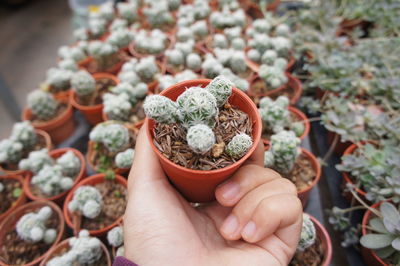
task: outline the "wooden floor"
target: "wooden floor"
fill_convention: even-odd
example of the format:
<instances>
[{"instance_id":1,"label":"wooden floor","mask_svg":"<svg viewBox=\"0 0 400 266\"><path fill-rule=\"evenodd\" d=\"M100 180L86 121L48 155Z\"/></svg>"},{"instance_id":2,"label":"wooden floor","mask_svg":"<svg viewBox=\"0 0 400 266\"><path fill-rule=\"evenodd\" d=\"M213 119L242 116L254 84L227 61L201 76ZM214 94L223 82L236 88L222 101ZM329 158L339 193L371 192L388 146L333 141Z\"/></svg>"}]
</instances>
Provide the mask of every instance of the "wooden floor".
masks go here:
<instances>
[{"instance_id":1,"label":"wooden floor","mask_svg":"<svg viewBox=\"0 0 400 266\"><path fill-rule=\"evenodd\" d=\"M67 0L31 0L30 3L20 8L7 8L0 5L0 75L5 81L17 100L18 104L22 109L25 106L26 96L30 91L36 88L44 80L46 71L49 68L56 65L57 61L57 50L59 46L73 42L72 34L71 13ZM0 104L0 139L7 137L14 122L15 122L7 111L3 100L8 99L1 99Z\"/></svg>"}]
</instances>

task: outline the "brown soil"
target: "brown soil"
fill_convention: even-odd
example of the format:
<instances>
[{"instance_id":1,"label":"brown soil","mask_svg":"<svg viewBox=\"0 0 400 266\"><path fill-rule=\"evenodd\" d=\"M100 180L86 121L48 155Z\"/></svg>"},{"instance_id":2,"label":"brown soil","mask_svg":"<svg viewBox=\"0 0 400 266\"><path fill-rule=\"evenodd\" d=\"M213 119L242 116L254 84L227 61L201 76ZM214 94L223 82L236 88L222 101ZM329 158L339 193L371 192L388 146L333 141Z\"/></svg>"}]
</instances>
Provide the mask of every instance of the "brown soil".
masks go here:
<instances>
[{"instance_id":1,"label":"brown soil","mask_svg":"<svg viewBox=\"0 0 400 266\"><path fill-rule=\"evenodd\" d=\"M38 124L45 123L52 120L61 115L67 110L67 104L65 103L60 102L57 110L55 116L48 120L44 120L37 118L32 112L32 118L29 120L33 123L31 124Z\"/></svg>"},{"instance_id":2,"label":"brown soil","mask_svg":"<svg viewBox=\"0 0 400 266\"><path fill-rule=\"evenodd\" d=\"M94 93L86 97L77 98L77 102L81 105L88 106L98 105L103 103L102 98L104 94L110 91L111 87L115 86L116 85L114 81L110 79L106 78L96 79L96 89Z\"/></svg>"},{"instance_id":3,"label":"brown soil","mask_svg":"<svg viewBox=\"0 0 400 266\"><path fill-rule=\"evenodd\" d=\"M21 189L22 191L22 184L16 179L12 179L6 178L4 179L0 179L0 181L3 185L4 186L4 190L0 193L0 203L1 201L0 208L0 214L5 213L14 203L19 197L19 196L15 197L13 192L17 189Z\"/></svg>"},{"instance_id":4,"label":"brown soil","mask_svg":"<svg viewBox=\"0 0 400 266\"><path fill-rule=\"evenodd\" d=\"M237 75L241 78L248 80L251 76L252 76L253 72L249 67L247 67L246 71L242 73L234 73Z\"/></svg>"},{"instance_id":5,"label":"brown soil","mask_svg":"<svg viewBox=\"0 0 400 266\"><path fill-rule=\"evenodd\" d=\"M90 62L87 67L87 69L90 73L101 72L107 71L109 69L118 63L122 61L124 62L128 60L130 58L129 57L125 51L120 50L119 52L109 57L106 61L107 62L102 62L101 64L95 60L90 61Z\"/></svg>"},{"instance_id":6,"label":"brown soil","mask_svg":"<svg viewBox=\"0 0 400 266\"><path fill-rule=\"evenodd\" d=\"M16 232L15 228L14 228L9 232L5 235L4 244L0 250L0 260L5 263L12 265L23 265L28 263L38 258L46 253L53 244L47 244L42 241L35 243L30 243L26 242L19 237ZM51 218L47 220L46 225L47 228L51 228L58 229L60 221L57 213L53 211ZM36 212L40 209L32 210Z\"/></svg>"},{"instance_id":7,"label":"brown soil","mask_svg":"<svg viewBox=\"0 0 400 266\"><path fill-rule=\"evenodd\" d=\"M295 93L295 89L294 88L290 86L286 86L283 90L279 92L273 93L267 96L275 100L277 98L282 95L288 97L288 99L292 99L293 98Z\"/></svg>"},{"instance_id":8,"label":"brown soil","mask_svg":"<svg viewBox=\"0 0 400 266\"><path fill-rule=\"evenodd\" d=\"M216 144L212 150L203 155L196 154L188 147L186 140L186 131L176 124L171 124L171 125L156 123L154 130L154 143L155 145L163 155L174 163L190 169L201 170L212 170L226 167L236 162L236 159L232 158L222 150L236 134L243 132L252 137L252 122L246 113L227 104L223 107L220 110L216 125L213 131L216 137Z\"/></svg>"},{"instance_id":9,"label":"brown soil","mask_svg":"<svg viewBox=\"0 0 400 266\"><path fill-rule=\"evenodd\" d=\"M102 210L99 216L93 219L89 219L82 216L81 225L80 227L89 230L98 230L107 227L113 223L124 214L126 206L127 198L127 189L122 185L112 180L107 180L104 182L93 186L98 189L101 194L103 198L103 205Z\"/></svg>"},{"instance_id":10,"label":"brown soil","mask_svg":"<svg viewBox=\"0 0 400 266\"><path fill-rule=\"evenodd\" d=\"M316 173L315 170L312 165L311 161L306 155L302 153L297 159L294 167L292 171L285 177L290 180L295 184L298 191L304 190L310 186L316 177Z\"/></svg>"},{"instance_id":11,"label":"brown soil","mask_svg":"<svg viewBox=\"0 0 400 266\"><path fill-rule=\"evenodd\" d=\"M270 131L266 128L263 125L262 132L262 138L265 139L269 140L270 138L274 133ZM302 121L300 117L296 116L294 113L290 112L289 111L290 115L290 119L291 123L293 123L297 122ZM285 127L285 130L289 130L292 128L288 127Z\"/></svg>"},{"instance_id":12,"label":"brown soil","mask_svg":"<svg viewBox=\"0 0 400 266\"><path fill-rule=\"evenodd\" d=\"M46 138L41 135L37 134L37 141L33 149L23 151L22 159L27 158L30 152L32 151L36 151L41 149L46 148ZM1 166L4 169L10 171L14 171L19 170L18 163L2 163Z\"/></svg>"},{"instance_id":13,"label":"brown soil","mask_svg":"<svg viewBox=\"0 0 400 266\"><path fill-rule=\"evenodd\" d=\"M100 143L96 143L94 147L93 156L93 157L89 159L92 161L94 166L95 166L97 172L103 173L110 169L114 170L118 168L115 164L115 158L116 154L110 154L106 148ZM129 129L130 137L130 143L129 147L134 149L136 142L136 133L130 130Z\"/></svg>"},{"instance_id":14,"label":"brown soil","mask_svg":"<svg viewBox=\"0 0 400 266\"><path fill-rule=\"evenodd\" d=\"M94 265L99 266L108 266L108 263L106 255L105 256L104 252L102 248L102 255L99 259L98 261L97 261L93 264L85 264L86 266L90 266ZM66 248L66 247L60 250L60 251L53 254L51 254L50 258L46 261L50 261L52 258L64 255L66 253L69 251L69 248Z\"/></svg>"},{"instance_id":15,"label":"brown soil","mask_svg":"<svg viewBox=\"0 0 400 266\"><path fill-rule=\"evenodd\" d=\"M313 245L302 252L296 252L289 265L292 266L305 266L303 265L312 266L317 266L322 265L322 264L324 257L324 251L321 240L317 237L315 242L314 245Z\"/></svg>"},{"instance_id":16,"label":"brown soil","mask_svg":"<svg viewBox=\"0 0 400 266\"><path fill-rule=\"evenodd\" d=\"M176 66L169 64L168 63L166 68L167 72L168 73L172 75L176 75L175 74L180 72L184 70L185 68L185 66L184 65Z\"/></svg>"}]
</instances>

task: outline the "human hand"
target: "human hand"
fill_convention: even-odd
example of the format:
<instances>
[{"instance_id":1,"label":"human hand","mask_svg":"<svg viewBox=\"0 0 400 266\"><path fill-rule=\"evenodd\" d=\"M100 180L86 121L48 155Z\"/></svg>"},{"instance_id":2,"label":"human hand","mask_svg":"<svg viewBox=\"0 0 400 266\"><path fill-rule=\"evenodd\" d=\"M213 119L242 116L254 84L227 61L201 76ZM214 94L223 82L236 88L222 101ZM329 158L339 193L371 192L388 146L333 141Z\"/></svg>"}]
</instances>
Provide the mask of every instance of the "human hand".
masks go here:
<instances>
[{"instance_id":1,"label":"human hand","mask_svg":"<svg viewBox=\"0 0 400 266\"><path fill-rule=\"evenodd\" d=\"M128 180L128 202L124 220L124 235L125 257L139 265L282 265L287 265L295 252L300 235L302 219L302 206L297 196L297 187L274 171L263 167L263 147L261 143L255 153L232 177L217 188L215 194L218 201L195 208L189 203L171 186L161 166L148 141L143 127L137 139L134 162Z\"/></svg>"}]
</instances>

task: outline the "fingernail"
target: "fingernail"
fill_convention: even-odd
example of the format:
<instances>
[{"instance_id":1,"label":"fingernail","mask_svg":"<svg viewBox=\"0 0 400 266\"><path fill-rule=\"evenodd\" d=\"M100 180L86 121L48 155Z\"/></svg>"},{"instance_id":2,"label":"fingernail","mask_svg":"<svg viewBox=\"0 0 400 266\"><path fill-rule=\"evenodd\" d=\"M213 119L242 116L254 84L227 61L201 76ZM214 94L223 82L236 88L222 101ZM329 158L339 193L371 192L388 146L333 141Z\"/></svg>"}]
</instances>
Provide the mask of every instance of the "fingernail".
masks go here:
<instances>
[{"instance_id":1,"label":"fingernail","mask_svg":"<svg viewBox=\"0 0 400 266\"><path fill-rule=\"evenodd\" d=\"M231 235L236 232L236 231L238 227L238 221L235 215L232 214L227 217L222 226L222 231L227 235Z\"/></svg>"},{"instance_id":2,"label":"fingernail","mask_svg":"<svg viewBox=\"0 0 400 266\"><path fill-rule=\"evenodd\" d=\"M254 235L256 231L256 224L252 221L251 221L247 223L247 224L244 228L242 232L242 237L246 239L251 239Z\"/></svg>"},{"instance_id":3,"label":"fingernail","mask_svg":"<svg viewBox=\"0 0 400 266\"><path fill-rule=\"evenodd\" d=\"M235 198L238 194L240 190L240 186L235 182L229 182L227 183L222 185L220 189L221 189L221 193L223 198L227 200L231 200Z\"/></svg>"}]
</instances>

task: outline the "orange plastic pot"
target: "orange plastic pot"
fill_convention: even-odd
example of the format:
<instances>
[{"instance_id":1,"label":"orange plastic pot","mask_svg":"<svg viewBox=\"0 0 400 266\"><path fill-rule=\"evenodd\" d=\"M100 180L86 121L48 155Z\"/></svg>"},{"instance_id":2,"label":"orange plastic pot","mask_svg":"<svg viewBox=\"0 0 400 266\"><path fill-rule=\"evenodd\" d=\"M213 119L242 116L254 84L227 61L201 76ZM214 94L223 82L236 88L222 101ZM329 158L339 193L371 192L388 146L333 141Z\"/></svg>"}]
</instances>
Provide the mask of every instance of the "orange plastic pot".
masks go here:
<instances>
[{"instance_id":1,"label":"orange plastic pot","mask_svg":"<svg viewBox=\"0 0 400 266\"><path fill-rule=\"evenodd\" d=\"M26 202L26 196L24 192L23 192L15 202L11 205L9 209L2 213L0 213L0 221L1 221L16 209L22 205ZM7 175L0 175L0 181L7 179L14 179L18 181L21 185L21 189L23 189L23 180L22 176L18 175L11 174Z\"/></svg>"},{"instance_id":2,"label":"orange plastic pot","mask_svg":"<svg viewBox=\"0 0 400 266\"><path fill-rule=\"evenodd\" d=\"M50 151L53 147L53 145L50 137L48 133L44 131L39 129L35 129L36 134L40 137L42 137L45 141L46 147L44 147ZM7 174L18 175L22 175L26 173L26 172L27 171L18 169L19 170L8 170L1 166L1 163L0 165L0 170Z\"/></svg>"},{"instance_id":3,"label":"orange plastic pot","mask_svg":"<svg viewBox=\"0 0 400 266\"><path fill-rule=\"evenodd\" d=\"M72 219L72 215L68 209L68 205L71 201L73 197L74 192L80 187L86 185L94 186L95 185L106 181L105 174L96 174L80 181L68 194L65 200L63 208L64 217L67 224L71 229L76 230ZM123 216L121 216L115 221L110 225L109 225L104 228L96 230L88 230L90 235L99 237L107 234L107 232L122 222ZM127 180L119 175L115 175L115 182L122 185L127 189Z\"/></svg>"},{"instance_id":4,"label":"orange plastic pot","mask_svg":"<svg viewBox=\"0 0 400 266\"><path fill-rule=\"evenodd\" d=\"M322 263L319 265L324 266L329 266L332 259L332 243L329 235L325 228L317 219L312 216L308 214L311 220L314 224L316 230L317 238L321 240L323 249L324 251L324 257Z\"/></svg>"},{"instance_id":5,"label":"orange plastic pot","mask_svg":"<svg viewBox=\"0 0 400 266\"><path fill-rule=\"evenodd\" d=\"M58 225L57 231L57 235L56 239L49 250L41 256L33 261L23 266L31 266L38 265L47 255L51 249L59 243L64 235L65 224L63 214L60 208L54 203L50 201L40 200L38 201L34 201L21 206L15 210L9 215L4 219L0 225L0 247L3 247L5 244L5 237L7 233L15 229L16 224L21 217L27 213L31 212L46 206L50 207L57 215L60 221ZM0 266L8 266L10 265L5 263L0 258Z\"/></svg>"},{"instance_id":6,"label":"orange plastic pot","mask_svg":"<svg viewBox=\"0 0 400 266\"><path fill-rule=\"evenodd\" d=\"M319 162L315 156L309 151L303 148L301 148L301 154L306 156L311 163L312 167L314 170L316 175L312 183L306 188L302 190L298 191L298 197L300 200L302 204L302 205L304 209L307 205L311 191L318 183L320 179L321 175L321 166ZM270 142L266 140L263 140L264 145L264 149L265 151L269 149L270 147Z\"/></svg>"},{"instance_id":7,"label":"orange plastic pot","mask_svg":"<svg viewBox=\"0 0 400 266\"><path fill-rule=\"evenodd\" d=\"M386 264L380 257L379 258L373 250L366 248L361 245L361 253L365 264L369 266L388 266L387 262ZM369 220L373 218L372 215L373 215L372 211L368 209L365 213L363 217L362 224L362 234L363 236L367 234ZM373 204L371 207L373 209L378 209L383 202L384 201Z\"/></svg>"},{"instance_id":8,"label":"orange plastic pot","mask_svg":"<svg viewBox=\"0 0 400 266\"><path fill-rule=\"evenodd\" d=\"M51 156L54 160L60 157L64 154L69 151L72 151L79 159L81 166L80 170L76 177L74 181L74 185L75 185L86 176L86 162L84 157L81 152L73 148L61 148L49 152L50 158ZM42 199L52 201L56 203L61 206L62 206L64 200L68 192L69 191L65 191L57 195L45 198L43 198L34 194L31 190L31 186L32 174L31 175L30 173L24 181L24 191L30 200L40 200Z\"/></svg>"},{"instance_id":9,"label":"orange plastic pot","mask_svg":"<svg viewBox=\"0 0 400 266\"><path fill-rule=\"evenodd\" d=\"M221 169L205 171L189 169L175 164L162 155L153 142L155 120L145 119L145 125L149 141L161 164L165 172L172 182L181 193L187 199L192 202L208 202L214 200L214 193L216 186L231 176L254 152L260 140L262 127L260 117L257 108L250 98L243 92L236 88L233 88L232 94L229 99L229 103L247 113L253 122L253 128L252 132L253 138L253 145L246 155L232 165ZM160 95L165 96L175 101L179 95L183 93L187 88L195 86L205 87L212 80L206 79L197 79L178 83L162 91Z\"/></svg>"},{"instance_id":10,"label":"orange plastic pot","mask_svg":"<svg viewBox=\"0 0 400 266\"><path fill-rule=\"evenodd\" d=\"M102 114L103 108L103 104L91 105L92 106L82 105L77 102L77 95L75 91L76 90L72 90L70 97L70 101L72 105L73 106L82 113L88 122L92 125L97 125L97 124L102 122L103 120ZM114 75L107 73L96 73L92 75L95 80L106 79L108 79L113 81L116 86L119 82L119 79Z\"/></svg>"},{"instance_id":11,"label":"orange plastic pot","mask_svg":"<svg viewBox=\"0 0 400 266\"><path fill-rule=\"evenodd\" d=\"M46 266L47 262L51 260L54 257L56 257L52 254L58 254L62 252L64 251L62 250L69 250L70 245L69 244L70 239L65 239L56 246L55 246L49 251L47 255L42 261L40 264L40 266ZM110 266L112 265L112 261L110 255L110 254L107 248L103 243L104 242L100 242L101 244L102 251L103 251L106 257L107 261L107 265Z\"/></svg>"},{"instance_id":12,"label":"orange plastic pot","mask_svg":"<svg viewBox=\"0 0 400 266\"><path fill-rule=\"evenodd\" d=\"M47 132L50 136L52 140L55 144L58 144L65 140L72 135L75 130L76 125L73 116L73 110L72 106L68 101L63 99L59 101L67 104L66 110L58 116L49 121L43 122L32 122L32 125L36 128ZM33 115L31 109L25 108L22 114L22 120L26 120L31 121Z\"/></svg>"}]
</instances>

